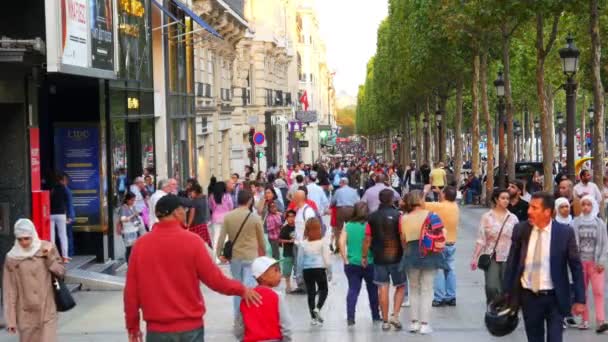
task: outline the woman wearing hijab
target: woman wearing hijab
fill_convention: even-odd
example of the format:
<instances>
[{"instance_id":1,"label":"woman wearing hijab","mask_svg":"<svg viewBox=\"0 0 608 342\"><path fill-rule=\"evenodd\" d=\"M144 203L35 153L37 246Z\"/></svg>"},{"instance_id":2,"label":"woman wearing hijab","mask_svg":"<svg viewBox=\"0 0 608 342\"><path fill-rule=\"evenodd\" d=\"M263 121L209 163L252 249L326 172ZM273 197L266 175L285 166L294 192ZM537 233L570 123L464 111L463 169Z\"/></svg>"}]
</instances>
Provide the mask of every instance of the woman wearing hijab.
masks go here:
<instances>
[{"instance_id":1,"label":"woman wearing hijab","mask_svg":"<svg viewBox=\"0 0 608 342\"><path fill-rule=\"evenodd\" d=\"M565 197L561 197L556 199L555 204L555 220L560 223L568 225L571 225L572 221L571 211L571 207L569 201Z\"/></svg>"},{"instance_id":2,"label":"woman wearing hijab","mask_svg":"<svg viewBox=\"0 0 608 342\"><path fill-rule=\"evenodd\" d=\"M604 301L604 270L608 257L608 235L603 220L597 216L599 211L599 206L594 197L587 195L581 199L581 214L573 220L572 225L573 226L583 268L585 291L587 293L587 286L591 283L595 309L595 316L597 324L596 329L596 333L602 333L608 330L608 324L605 320ZM583 316L583 320L578 328L584 330L589 329L589 301L587 299Z\"/></svg>"},{"instance_id":3,"label":"woman wearing hijab","mask_svg":"<svg viewBox=\"0 0 608 342\"><path fill-rule=\"evenodd\" d=\"M40 240L33 223L27 219L20 219L15 223L14 232L16 239L15 243L11 250L7 253L4 267L3 286L4 316L10 334L18 333L20 342L51 342L57 340L57 314L52 285L52 276L62 278L66 272L58 252L50 242Z\"/></svg>"}]
</instances>

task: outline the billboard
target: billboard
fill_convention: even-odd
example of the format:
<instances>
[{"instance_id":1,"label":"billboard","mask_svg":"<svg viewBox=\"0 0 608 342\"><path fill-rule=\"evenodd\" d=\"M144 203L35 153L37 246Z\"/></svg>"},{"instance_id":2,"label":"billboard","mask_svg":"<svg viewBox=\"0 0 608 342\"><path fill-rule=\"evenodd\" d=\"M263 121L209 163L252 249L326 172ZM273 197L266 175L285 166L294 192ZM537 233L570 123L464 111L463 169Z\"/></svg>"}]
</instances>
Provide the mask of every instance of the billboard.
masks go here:
<instances>
[{"instance_id":1,"label":"billboard","mask_svg":"<svg viewBox=\"0 0 608 342\"><path fill-rule=\"evenodd\" d=\"M114 58L114 47L115 41L114 37L113 0L45 0L45 15L47 54L47 71L52 72L58 72L102 78L116 78Z\"/></svg>"}]
</instances>

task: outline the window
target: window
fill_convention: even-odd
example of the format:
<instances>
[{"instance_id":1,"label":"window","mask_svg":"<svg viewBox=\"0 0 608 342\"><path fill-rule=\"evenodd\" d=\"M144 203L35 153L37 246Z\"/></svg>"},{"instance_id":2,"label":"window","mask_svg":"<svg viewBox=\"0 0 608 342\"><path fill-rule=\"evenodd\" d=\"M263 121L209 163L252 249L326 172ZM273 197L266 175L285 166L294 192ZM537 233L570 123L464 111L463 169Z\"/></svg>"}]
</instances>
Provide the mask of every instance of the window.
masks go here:
<instances>
[{"instance_id":1,"label":"window","mask_svg":"<svg viewBox=\"0 0 608 342\"><path fill-rule=\"evenodd\" d=\"M215 58L214 54L211 50L207 50L207 76L206 83L209 84L209 88L211 89L209 92L209 97L213 96L214 92L213 90L215 82L214 77L215 77L214 68L214 64Z\"/></svg>"}]
</instances>

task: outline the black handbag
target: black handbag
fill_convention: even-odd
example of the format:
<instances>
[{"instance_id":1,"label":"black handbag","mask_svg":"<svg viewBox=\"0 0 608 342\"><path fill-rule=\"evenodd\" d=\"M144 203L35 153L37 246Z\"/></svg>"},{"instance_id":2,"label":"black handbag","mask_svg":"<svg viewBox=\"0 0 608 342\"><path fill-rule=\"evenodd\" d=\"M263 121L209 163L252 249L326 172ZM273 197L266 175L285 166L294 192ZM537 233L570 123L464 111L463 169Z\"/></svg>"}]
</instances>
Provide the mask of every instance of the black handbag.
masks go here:
<instances>
[{"instance_id":1,"label":"black handbag","mask_svg":"<svg viewBox=\"0 0 608 342\"><path fill-rule=\"evenodd\" d=\"M496 241L492 251L491 254L481 254L478 259L477 266L480 270L486 271L489 269L492 259L495 258L495 250L499 241L504 227L506 223L506 222L511 214L509 213L508 212L504 220L500 229L499 234Z\"/></svg>"},{"instance_id":2,"label":"black handbag","mask_svg":"<svg viewBox=\"0 0 608 342\"><path fill-rule=\"evenodd\" d=\"M249 212L245 219L242 223L234 239L234 240L225 242L222 253L222 256L228 260L231 260L232 258L233 251L233 247L237 240L246 222L251 214L251 212Z\"/></svg>"},{"instance_id":3,"label":"black handbag","mask_svg":"<svg viewBox=\"0 0 608 342\"><path fill-rule=\"evenodd\" d=\"M52 284L56 306L58 312L65 312L70 310L77 305L76 304L70 291L62 280L54 276L52 278Z\"/></svg>"}]
</instances>

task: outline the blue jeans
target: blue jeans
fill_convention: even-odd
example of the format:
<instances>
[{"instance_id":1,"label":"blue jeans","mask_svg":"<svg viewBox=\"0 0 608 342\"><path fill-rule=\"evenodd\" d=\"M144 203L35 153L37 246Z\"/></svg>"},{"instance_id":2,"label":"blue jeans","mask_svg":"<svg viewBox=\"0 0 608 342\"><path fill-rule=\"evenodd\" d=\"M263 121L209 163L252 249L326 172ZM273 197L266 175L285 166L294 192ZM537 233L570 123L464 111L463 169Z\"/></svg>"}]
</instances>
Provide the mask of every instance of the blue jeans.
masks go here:
<instances>
[{"instance_id":1,"label":"blue jeans","mask_svg":"<svg viewBox=\"0 0 608 342\"><path fill-rule=\"evenodd\" d=\"M476 191L472 189L468 189L467 191L466 189L466 204L472 204L473 202L474 196L478 195Z\"/></svg>"},{"instance_id":2,"label":"blue jeans","mask_svg":"<svg viewBox=\"0 0 608 342\"><path fill-rule=\"evenodd\" d=\"M146 342L204 342L204 327L190 331L180 332L166 332L168 333L152 332L148 331L146 334Z\"/></svg>"},{"instance_id":3,"label":"blue jeans","mask_svg":"<svg viewBox=\"0 0 608 342\"><path fill-rule=\"evenodd\" d=\"M244 284L247 287L254 287L258 285L252 273L251 265L252 261L241 260L235 259L230 260L230 271L233 279L237 280ZM233 300L234 318L236 319L240 313L240 307L241 297L237 296L233 296Z\"/></svg>"},{"instance_id":4,"label":"blue jeans","mask_svg":"<svg viewBox=\"0 0 608 342\"><path fill-rule=\"evenodd\" d=\"M343 267L348 280L347 309L347 319L354 321L355 317L355 310L359 294L361 289L362 281L365 280L368 295L371 314L373 320L380 320L379 309L378 289L376 285L373 281L374 275L374 269L373 265L368 265L368 267L364 268L358 265L353 265L347 264Z\"/></svg>"},{"instance_id":5,"label":"blue jeans","mask_svg":"<svg viewBox=\"0 0 608 342\"><path fill-rule=\"evenodd\" d=\"M455 262L455 252L456 250L455 245L446 245L443 254L448 266L448 270L438 270L434 282L434 301L448 301L456 298L456 280L454 264Z\"/></svg>"}]
</instances>

